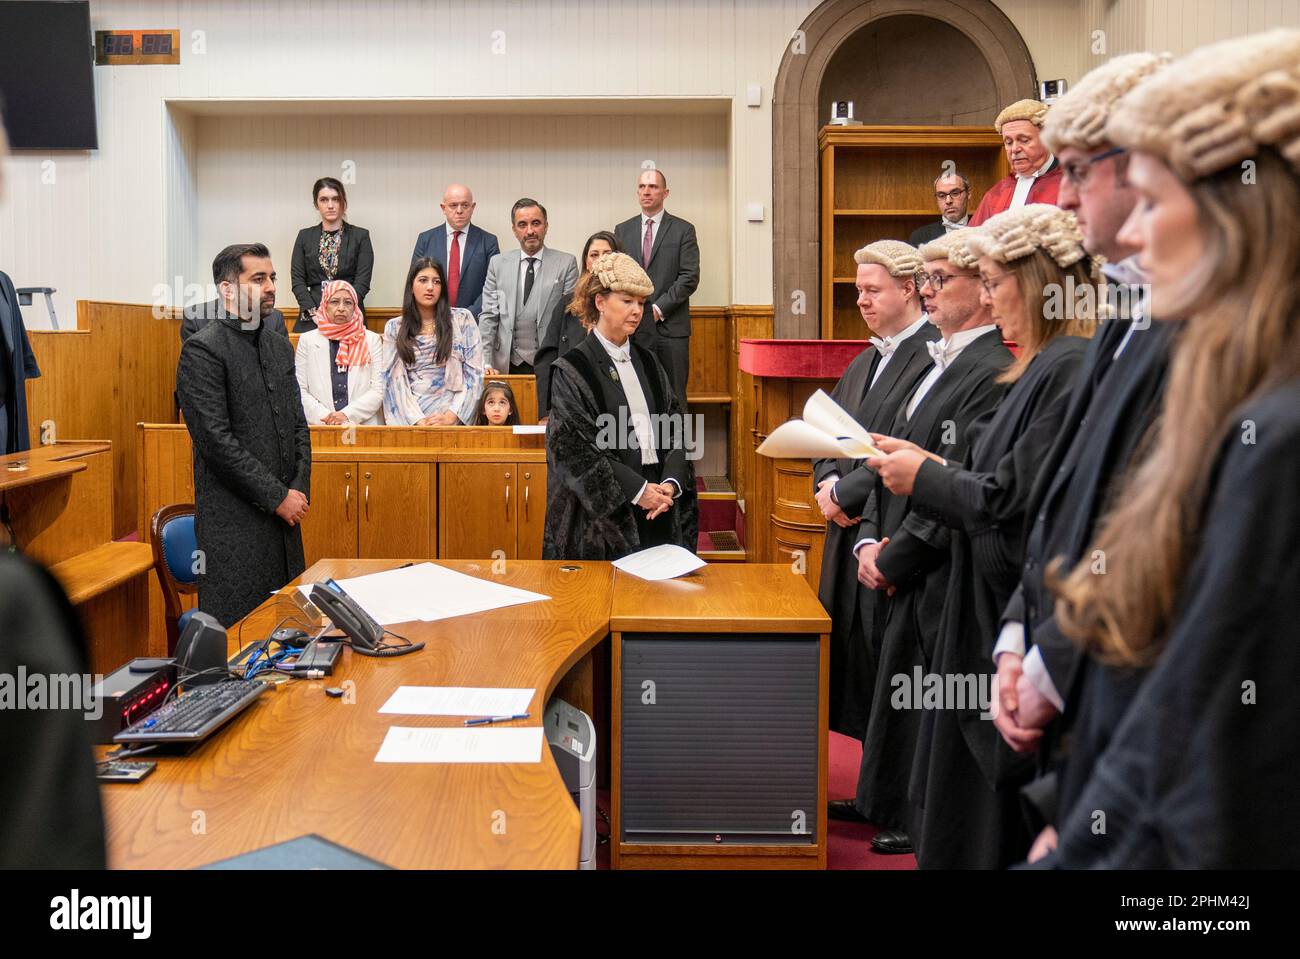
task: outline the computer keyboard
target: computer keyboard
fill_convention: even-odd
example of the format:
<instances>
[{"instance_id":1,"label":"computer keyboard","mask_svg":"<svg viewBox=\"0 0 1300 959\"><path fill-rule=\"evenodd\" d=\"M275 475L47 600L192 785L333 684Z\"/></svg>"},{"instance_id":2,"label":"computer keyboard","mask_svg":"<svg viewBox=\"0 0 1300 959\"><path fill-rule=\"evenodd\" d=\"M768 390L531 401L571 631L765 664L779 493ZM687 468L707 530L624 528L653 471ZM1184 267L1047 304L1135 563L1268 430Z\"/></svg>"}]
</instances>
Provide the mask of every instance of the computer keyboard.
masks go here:
<instances>
[{"instance_id":1,"label":"computer keyboard","mask_svg":"<svg viewBox=\"0 0 1300 959\"><path fill-rule=\"evenodd\" d=\"M186 690L176 699L167 703L114 736L114 741L120 743L165 742L199 742L246 708L267 689L263 683L240 680L229 680Z\"/></svg>"}]
</instances>

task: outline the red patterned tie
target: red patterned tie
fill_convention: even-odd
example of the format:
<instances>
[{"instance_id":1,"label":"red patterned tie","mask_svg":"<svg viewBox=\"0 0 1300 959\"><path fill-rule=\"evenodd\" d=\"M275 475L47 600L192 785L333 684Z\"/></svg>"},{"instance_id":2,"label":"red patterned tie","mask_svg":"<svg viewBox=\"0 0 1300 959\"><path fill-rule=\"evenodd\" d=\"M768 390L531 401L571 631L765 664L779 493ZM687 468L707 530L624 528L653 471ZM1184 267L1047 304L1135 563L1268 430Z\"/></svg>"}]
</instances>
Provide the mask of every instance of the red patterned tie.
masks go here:
<instances>
[{"instance_id":1,"label":"red patterned tie","mask_svg":"<svg viewBox=\"0 0 1300 959\"><path fill-rule=\"evenodd\" d=\"M643 267L647 267L651 256L653 245L654 219L647 219L643 243Z\"/></svg>"},{"instance_id":2,"label":"red patterned tie","mask_svg":"<svg viewBox=\"0 0 1300 959\"><path fill-rule=\"evenodd\" d=\"M454 307L458 306L457 300L460 277L460 246L459 241L460 231L454 231L449 257L448 270L448 299L449 306Z\"/></svg>"}]
</instances>

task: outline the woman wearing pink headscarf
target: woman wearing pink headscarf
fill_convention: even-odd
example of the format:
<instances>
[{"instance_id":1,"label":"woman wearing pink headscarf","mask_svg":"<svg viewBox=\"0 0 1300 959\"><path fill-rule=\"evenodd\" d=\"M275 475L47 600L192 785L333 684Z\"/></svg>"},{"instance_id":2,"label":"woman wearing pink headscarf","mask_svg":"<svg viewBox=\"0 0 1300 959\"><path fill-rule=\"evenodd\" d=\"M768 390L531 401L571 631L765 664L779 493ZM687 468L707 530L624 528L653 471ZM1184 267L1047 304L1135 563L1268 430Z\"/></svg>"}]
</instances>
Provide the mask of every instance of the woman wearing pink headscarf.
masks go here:
<instances>
[{"instance_id":1,"label":"woman wearing pink headscarf","mask_svg":"<svg viewBox=\"0 0 1300 959\"><path fill-rule=\"evenodd\" d=\"M295 365L306 419L309 424L346 425L383 425L382 339L379 335L366 329L355 289L345 280L332 280L322 284L321 304L314 312L315 330L302 333L298 342Z\"/></svg>"}]
</instances>

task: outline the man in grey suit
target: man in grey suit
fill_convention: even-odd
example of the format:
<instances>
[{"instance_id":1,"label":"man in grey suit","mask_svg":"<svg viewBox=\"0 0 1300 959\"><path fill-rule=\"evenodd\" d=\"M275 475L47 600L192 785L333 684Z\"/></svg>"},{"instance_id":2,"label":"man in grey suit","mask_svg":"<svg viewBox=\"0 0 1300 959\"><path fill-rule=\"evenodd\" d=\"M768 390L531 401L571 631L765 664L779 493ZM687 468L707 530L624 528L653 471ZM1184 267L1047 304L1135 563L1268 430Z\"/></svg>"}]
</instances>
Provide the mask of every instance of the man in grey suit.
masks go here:
<instances>
[{"instance_id":1,"label":"man in grey suit","mask_svg":"<svg viewBox=\"0 0 1300 959\"><path fill-rule=\"evenodd\" d=\"M668 372L684 411L689 370L689 340L691 329L689 297L698 288L700 276L699 252L694 225L669 213L663 207L669 192L666 177L659 169L651 169L640 174L636 185L641 214L619 224L614 230L620 246L641 263L654 286L654 291L647 304L652 308L653 322L643 322L634 335L636 340L656 353Z\"/></svg>"},{"instance_id":2,"label":"man in grey suit","mask_svg":"<svg viewBox=\"0 0 1300 959\"><path fill-rule=\"evenodd\" d=\"M442 266L446 277L448 302L451 307L464 307L476 316L482 311L482 295L488 262L500 252L498 238L470 223L477 204L470 189L463 184L451 184L445 191L441 206L446 219L444 223L418 234L411 262L426 256Z\"/></svg>"},{"instance_id":3,"label":"man in grey suit","mask_svg":"<svg viewBox=\"0 0 1300 959\"><path fill-rule=\"evenodd\" d=\"M221 297L201 304L192 304L184 308L180 332L182 344L192 335L197 332L213 319L222 319L227 317L225 305ZM264 247L260 244L236 244L224 248L213 260L213 276L214 284L220 285L223 278L217 275L221 264L228 262L231 256L237 249L243 251L255 246ZM270 313L262 317L265 328L276 331L287 337L287 329L283 314L277 309L271 309ZM249 304L254 309L260 309L260 304Z\"/></svg>"},{"instance_id":4,"label":"man in grey suit","mask_svg":"<svg viewBox=\"0 0 1300 959\"><path fill-rule=\"evenodd\" d=\"M971 194L968 178L963 174L955 172L950 175L942 175L934 180L934 196L941 216L940 220L924 225L911 233L908 243L917 248L940 237L953 230L965 227L969 219L968 208Z\"/></svg>"},{"instance_id":5,"label":"man in grey suit","mask_svg":"<svg viewBox=\"0 0 1300 959\"><path fill-rule=\"evenodd\" d=\"M489 262L482 296L483 308L478 318L482 343L490 373L531 374L537 350L544 338L552 315L561 299L573 291L579 276L576 258L571 254L546 248L544 243L548 227L547 211L537 200L525 197L516 201L511 211L512 229L520 249L496 254Z\"/></svg>"}]
</instances>

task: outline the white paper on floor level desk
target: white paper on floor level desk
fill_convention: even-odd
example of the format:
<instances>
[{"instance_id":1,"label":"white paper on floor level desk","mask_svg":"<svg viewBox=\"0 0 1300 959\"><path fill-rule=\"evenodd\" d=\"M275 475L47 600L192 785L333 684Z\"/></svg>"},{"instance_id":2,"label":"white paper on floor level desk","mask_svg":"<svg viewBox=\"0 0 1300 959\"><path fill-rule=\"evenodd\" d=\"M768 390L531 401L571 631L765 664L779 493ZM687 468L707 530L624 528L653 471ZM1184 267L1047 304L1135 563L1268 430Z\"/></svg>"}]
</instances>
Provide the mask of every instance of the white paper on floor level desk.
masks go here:
<instances>
[{"instance_id":1,"label":"white paper on floor level desk","mask_svg":"<svg viewBox=\"0 0 1300 959\"><path fill-rule=\"evenodd\" d=\"M636 552L612 562L615 568L647 580L662 580L674 578L685 574L708 564L697 556L684 548L669 543Z\"/></svg>"},{"instance_id":2,"label":"white paper on floor level desk","mask_svg":"<svg viewBox=\"0 0 1300 959\"><path fill-rule=\"evenodd\" d=\"M431 563L420 563L412 566L336 581L368 613L382 625L419 620L432 621L549 599L548 596L468 575Z\"/></svg>"},{"instance_id":3,"label":"white paper on floor level desk","mask_svg":"<svg viewBox=\"0 0 1300 959\"><path fill-rule=\"evenodd\" d=\"M479 717L522 714L527 711L536 689L408 686L400 686L378 712L397 714Z\"/></svg>"},{"instance_id":4,"label":"white paper on floor level desk","mask_svg":"<svg viewBox=\"0 0 1300 959\"><path fill-rule=\"evenodd\" d=\"M394 726L390 728L375 758L378 763L426 763L449 764L484 763L538 763L541 758L543 728L539 726L506 728L482 727L465 727L419 728Z\"/></svg>"}]
</instances>

